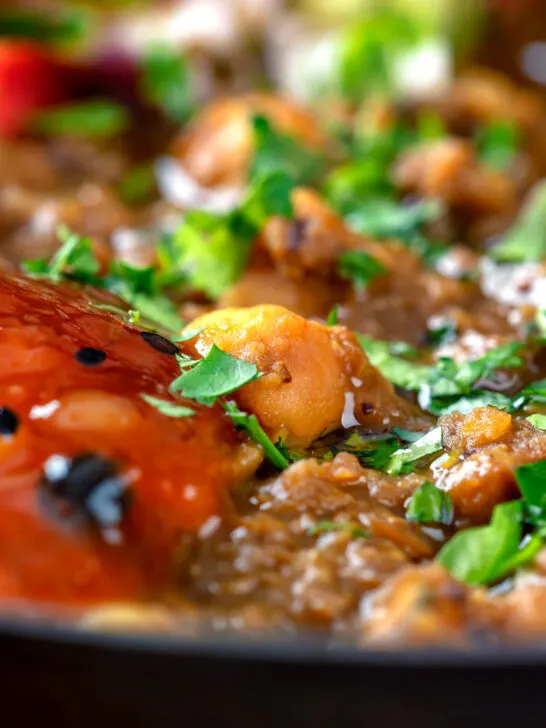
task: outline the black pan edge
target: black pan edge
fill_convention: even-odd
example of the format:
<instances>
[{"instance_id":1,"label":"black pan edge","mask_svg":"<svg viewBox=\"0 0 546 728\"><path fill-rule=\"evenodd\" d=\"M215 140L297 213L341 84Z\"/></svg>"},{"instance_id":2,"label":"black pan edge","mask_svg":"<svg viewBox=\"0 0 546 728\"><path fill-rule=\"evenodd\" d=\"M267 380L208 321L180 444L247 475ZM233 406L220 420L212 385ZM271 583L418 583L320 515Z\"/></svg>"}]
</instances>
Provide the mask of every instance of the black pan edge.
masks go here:
<instances>
[{"instance_id":1,"label":"black pan edge","mask_svg":"<svg viewBox=\"0 0 546 728\"><path fill-rule=\"evenodd\" d=\"M217 636L194 638L169 634L157 635L115 634L19 620L0 618L0 642L5 639L55 644L141 655L150 654L184 658L194 657L257 662L302 664L347 665L376 667L446 668L483 667L503 669L509 667L546 667L546 642L541 642L507 645L482 645L472 648L419 646L396 648L359 648L346 645L327 645L317 640L300 637L263 640Z\"/></svg>"}]
</instances>

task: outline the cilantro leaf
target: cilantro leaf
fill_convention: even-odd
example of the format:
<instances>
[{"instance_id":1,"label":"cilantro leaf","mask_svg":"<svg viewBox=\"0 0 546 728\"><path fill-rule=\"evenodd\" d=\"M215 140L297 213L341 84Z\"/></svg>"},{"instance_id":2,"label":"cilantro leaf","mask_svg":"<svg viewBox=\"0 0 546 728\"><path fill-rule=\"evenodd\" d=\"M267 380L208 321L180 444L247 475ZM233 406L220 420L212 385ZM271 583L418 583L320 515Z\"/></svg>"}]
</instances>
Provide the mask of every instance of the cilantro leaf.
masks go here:
<instances>
[{"instance_id":1,"label":"cilantro leaf","mask_svg":"<svg viewBox=\"0 0 546 728\"><path fill-rule=\"evenodd\" d=\"M227 402L222 406L236 426L246 431L251 438L262 447L265 455L270 462L276 467L282 470L286 468L290 465L290 461L285 455L271 440L262 428L256 416L245 413L239 410L234 402Z\"/></svg>"},{"instance_id":2,"label":"cilantro leaf","mask_svg":"<svg viewBox=\"0 0 546 728\"><path fill-rule=\"evenodd\" d=\"M355 206L345 214L348 225L358 233L381 239L396 238L404 242L410 246L424 225L437 219L444 209L440 201L434 200L425 200L410 204L403 204L395 200L375 200L371 202L365 202Z\"/></svg>"},{"instance_id":3,"label":"cilantro leaf","mask_svg":"<svg viewBox=\"0 0 546 728\"><path fill-rule=\"evenodd\" d=\"M15 38L32 39L41 43L62 44L81 40L88 34L90 15L81 9L68 11L58 9L55 13L13 8L0 9L0 38Z\"/></svg>"},{"instance_id":4,"label":"cilantro leaf","mask_svg":"<svg viewBox=\"0 0 546 728\"><path fill-rule=\"evenodd\" d=\"M546 257L546 179L536 184L528 196L516 222L505 234L501 242L490 251L490 258L503 262L540 261Z\"/></svg>"},{"instance_id":5,"label":"cilantro leaf","mask_svg":"<svg viewBox=\"0 0 546 728\"><path fill-rule=\"evenodd\" d=\"M195 414L195 410L185 406L177 404L174 402L165 400L151 395L141 394L140 397L148 404L166 416L173 418L184 418L192 416Z\"/></svg>"},{"instance_id":6,"label":"cilantro leaf","mask_svg":"<svg viewBox=\"0 0 546 728\"><path fill-rule=\"evenodd\" d=\"M227 354L213 344L206 356L188 371L184 371L170 386L171 391L180 391L186 397L207 405L213 404L218 397L229 394L260 377L260 373L255 365Z\"/></svg>"},{"instance_id":7,"label":"cilantro leaf","mask_svg":"<svg viewBox=\"0 0 546 728\"><path fill-rule=\"evenodd\" d=\"M460 531L442 547L436 558L456 579L472 585L489 584L500 579L512 569L514 559L518 554L522 531L523 507L521 500L496 505L490 524Z\"/></svg>"},{"instance_id":8,"label":"cilantro leaf","mask_svg":"<svg viewBox=\"0 0 546 728\"><path fill-rule=\"evenodd\" d=\"M371 538L371 534L364 529L351 523L343 523L332 521L320 521L308 529L308 534L312 536L330 532L346 532L351 538Z\"/></svg>"},{"instance_id":9,"label":"cilantro leaf","mask_svg":"<svg viewBox=\"0 0 546 728\"><path fill-rule=\"evenodd\" d=\"M151 46L144 55L142 69L142 92L147 99L158 107L173 121L179 124L185 124L193 112L195 103L193 88L188 60L177 50L162 44Z\"/></svg>"},{"instance_id":10,"label":"cilantro leaf","mask_svg":"<svg viewBox=\"0 0 546 728\"><path fill-rule=\"evenodd\" d=\"M534 414L527 417L526 420L535 427L542 430L546 430L546 415L540 414Z\"/></svg>"},{"instance_id":11,"label":"cilantro leaf","mask_svg":"<svg viewBox=\"0 0 546 728\"><path fill-rule=\"evenodd\" d=\"M335 326L339 324L339 318L338 314L339 310L339 305L335 305L328 314L326 325L329 327Z\"/></svg>"},{"instance_id":12,"label":"cilantro leaf","mask_svg":"<svg viewBox=\"0 0 546 728\"><path fill-rule=\"evenodd\" d=\"M58 249L49 263L42 259L23 261L22 266L24 271L31 275L39 277L47 277L57 283L65 276L69 275L84 283L93 283L100 267L98 262L94 256L90 239L76 234L61 225L57 231L62 244Z\"/></svg>"},{"instance_id":13,"label":"cilantro leaf","mask_svg":"<svg viewBox=\"0 0 546 728\"><path fill-rule=\"evenodd\" d=\"M224 216L202 211L193 211L186 214L174 237L171 253L178 268L185 271L189 284L194 288L204 292L212 299L218 298L226 289L237 281L247 266L253 243L259 231L271 215L291 217L293 213L290 198L293 182L282 173L274 173L256 179L250 187L240 207Z\"/></svg>"},{"instance_id":14,"label":"cilantro leaf","mask_svg":"<svg viewBox=\"0 0 546 728\"><path fill-rule=\"evenodd\" d=\"M442 432L440 427L436 427L404 448L397 449L392 455L386 468L386 472L392 475L397 475L411 471L413 463L420 460L425 457L439 452L442 448Z\"/></svg>"},{"instance_id":15,"label":"cilantro leaf","mask_svg":"<svg viewBox=\"0 0 546 728\"><path fill-rule=\"evenodd\" d=\"M394 343L377 340L363 334L357 334L358 341L370 360L371 364L377 368L385 377L395 385L411 391L417 390L428 381L431 370L430 366L418 365L396 356L392 352Z\"/></svg>"},{"instance_id":16,"label":"cilantro leaf","mask_svg":"<svg viewBox=\"0 0 546 728\"><path fill-rule=\"evenodd\" d=\"M497 120L489 123L479 129L476 139L476 145L480 159L485 163L494 168L503 171L508 169L517 155L520 142L518 128L513 122L505 120Z\"/></svg>"},{"instance_id":17,"label":"cilantro leaf","mask_svg":"<svg viewBox=\"0 0 546 728\"><path fill-rule=\"evenodd\" d=\"M106 138L115 136L125 131L129 123L129 117L125 108L112 100L102 100L96 99L53 108L41 111L34 116L32 123L32 127L36 132L48 135L67 135L81 137Z\"/></svg>"},{"instance_id":18,"label":"cilantro leaf","mask_svg":"<svg viewBox=\"0 0 546 728\"><path fill-rule=\"evenodd\" d=\"M450 495L430 482L424 482L415 490L407 506L406 513L406 518L410 521L414 521L428 523L437 523L445 525L451 524L453 519L453 504Z\"/></svg>"},{"instance_id":19,"label":"cilantro leaf","mask_svg":"<svg viewBox=\"0 0 546 728\"><path fill-rule=\"evenodd\" d=\"M516 480L523 497L526 509L530 522L537 526L546 526L546 461L539 461L539 462L523 465L516 469L515 474Z\"/></svg>"},{"instance_id":20,"label":"cilantro leaf","mask_svg":"<svg viewBox=\"0 0 546 728\"><path fill-rule=\"evenodd\" d=\"M289 177L294 185L312 184L322 177L326 162L324 156L306 147L302 142L280 132L274 129L268 119L260 114L252 117L252 126L254 142L254 153L250 168L250 179L260 176L280 172Z\"/></svg>"},{"instance_id":21,"label":"cilantro leaf","mask_svg":"<svg viewBox=\"0 0 546 728\"><path fill-rule=\"evenodd\" d=\"M400 442L397 438L390 435L370 437L366 437L355 431L343 442L330 448L334 454L341 452L348 452L356 456L362 465L378 470L385 470L389 463L393 453L400 449Z\"/></svg>"},{"instance_id":22,"label":"cilantro leaf","mask_svg":"<svg viewBox=\"0 0 546 728\"><path fill-rule=\"evenodd\" d=\"M348 250L341 253L338 259L338 272L341 277L350 279L356 289L362 290L376 277L382 275L388 271L377 259L363 251L355 250Z\"/></svg>"}]
</instances>

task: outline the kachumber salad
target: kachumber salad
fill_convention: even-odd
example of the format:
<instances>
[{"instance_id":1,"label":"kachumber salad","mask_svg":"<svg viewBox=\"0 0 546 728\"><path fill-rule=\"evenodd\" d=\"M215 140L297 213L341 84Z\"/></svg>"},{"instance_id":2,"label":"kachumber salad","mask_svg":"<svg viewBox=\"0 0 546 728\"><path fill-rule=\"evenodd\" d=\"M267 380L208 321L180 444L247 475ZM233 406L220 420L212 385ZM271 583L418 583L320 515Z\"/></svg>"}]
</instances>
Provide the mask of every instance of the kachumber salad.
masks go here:
<instances>
[{"instance_id":1,"label":"kachumber salad","mask_svg":"<svg viewBox=\"0 0 546 728\"><path fill-rule=\"evenodd\" d=\"M395 1L327 35L326 63L296 61L273 35L288 22L278 3L240 3L205 37L180 47L165 36L191 3L94 11L87 6L15 7L0 11L0 606L3 615L68 623L84 628L160 630L181 634L239 633L245 636L308 634L351 644L541 640L546 634L546 106L542 94L496 72L470 65L471 51ZM294 67L313 72L294 81Z\"/></svg>"}]
</instances>

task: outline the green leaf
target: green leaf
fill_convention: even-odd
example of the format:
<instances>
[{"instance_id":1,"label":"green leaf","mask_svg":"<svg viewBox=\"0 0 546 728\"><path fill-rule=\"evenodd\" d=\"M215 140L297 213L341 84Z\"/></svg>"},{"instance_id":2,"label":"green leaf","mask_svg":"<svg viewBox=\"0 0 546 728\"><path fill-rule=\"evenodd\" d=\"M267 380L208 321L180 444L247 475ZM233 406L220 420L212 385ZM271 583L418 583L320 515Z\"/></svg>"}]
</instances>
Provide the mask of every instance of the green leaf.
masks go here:
<instances>
[{"instance_id":1,"label":"green leaf","mask_svg":"<svg viewBox=\"0 0 546 728\"><path fill-rule=\"evenodd\" d=\"M431 367L413 363L392 354L392 350L396 343L377 340L363 334L357 334L358 341L370 360L371 364L377 368L385 377L395 385L411 391L417 390L428 381L430 375Z\"/></svg>"},{"instance_id":2,"label":"green leaf","mask_svg":"<svg viewBox=\"0 0 546 728\"><path fill-rule=\"evenodd\" d=\"M140 397L148 404L166 416L173 418L186 418L195 415L195 410L185 406L179 405L171 401L167 401L157 397L145 394L141 394Z\"/></svg>"},{"instance_id":3,"label":"green leaf","mask_svg":"<svg viewBox=\"0 0 546 728\"><path fill-rule=\"evenodd\" d=\"M513 162L518 153L520 144L520 135L517 126L513 122L505 120L497 120L489 123L479 129L476 139L476 145L481 161L492 167L501 171L506 171Z\"/></svg>"},{"instance_id":4,"label":"green leaf","mask_svg":"<svg viewBox=\"0 0 546 728\"><path fill-rule=\"evenodd\" d=\"M0 9L0 38L12 38L31 39L42 43L55 44L62 44L71 43L82 40L89 34L91 17L88 13L81 9L68 11L64 10L53 12L39 11L11 8Z\"/></svg>"},{"instance_id":5,"label":"green leaf","mask_svg":"<svg viewBox=\"0 0 546 728\"><path fill-rule=\"evenodd\" d=\"M219 396L224 396L257 379L260 375L256 366L243 360L238 359L224 352L213 344L206 356L202 359L191 369L182 373L170 386L171 391L180 391L186 397L208 405L213 404Z\"/></svg>"},{"instance_id":6,"label":"green leaf","mask_svg":"<svg viewBox=\"0 0 546 728\"><path fill-rule=\"evenodd\" d=\"M453 519L453 504L450 495L430 482L424 482L415 490L407 506L406 513L406 518L410 521L414 521L428 523L437 523L445 525L451 524Z\"/></svg>"},{"instance_id":7,"label":"green leaf","mask_svg":"<svg viewBox=\"0 0 546 728\"><path fill-rule=\"evenodd\" d=\"M440 427L436 427L404 448L399 449L393 453L386 469L386 472L392 475L397 475L411 471L414 463L425 457L439 452L442 448L442 432Z\"/></svg>"},{"instance_id":8,"label":"green leaf","mask_svg":"<svg viewBox=\"0 0 546 728\"><path fill-rule=\"evenodd\" d=\"M403 204L395 200L375 200L371 202L362 202L345 213L347 223L355 232L372 237L383 239L396 238L410 245L423 226L437 219L443 213L443 206L441 202L436 200L425 200L410 204Z\"/></svg>"},{"instance_id":9,"label":"green leaf","mask_svg":"<svg viewBox=\"0 0 546 728\"><path fill-rule=\"evenodd\" d=\"M392 455L400 449L400 442L397 438L390 435L381 435L373 437L365 437L357 432L353 432L347 439L331 448L334 455L340 452L348 452L356 456L362 465L378 470L385 470L390 462Z\"/></svg>"},{"instance_id":10,"label":"green leaf","mask_svg":"<svg viewBox=\"0 0 546 728\"><path fill-rule=\"evenodd\" d=\"M529 519L533 524L542 526L546 524L546 460L537 462L518 467L515 472L515 477L524 500Z\"/></svg>"},{"instance_id":11,"label":"green leaf","mask_svg":"<svg viewBox=\"0 0 546 728\"><path fill-rule=\"evenodd\" d=\"M348 250L341 253L338 259L338 272L341 277L350 279L356 289L363 289L375 278L387 272L387 269L376 259L370 255L362 251L356 250Z\"/></svg>"},{"instance_id":12,"label":"green leaf","mask_svg":"<svg viewBox=\"0 0 546 728\"><path fill-rule=\"evenodd\" d=\"M523 389L521 393L522 396L531 401L541 403L546 403L546 379L542 379L532 383Z\"/></svg>"},{"instance_id":13,"label":"green leaf","mask_svg":"<svg viewBox=\"0 0 546 728\"><path fill-rule=\"evenodd\" d=\"M326 324L329 328L335 326L339 324L339 316L338 318L339 305L335 305L331 310L328 315Z\"/></svg>"},{"instance_id":14,"label":"green leaf","mask_svg":"<svg viewBox=\"0 0 546 728\"><path fill-rule=\"evenodd\" d=\"M274 129L268 119L260 114L252 117L252 124L254 143L254 153L250 168L250 179L279 172L285 175L291 180L293 185L300 185L311 184L322 178L326 163L324 156L306 147L302 140L297 140Z\"/></svg>"},{"instance_id":15,"label":"green leaf","mask_svg":"<svg viewBox=\"0 0 546 728\"><path fill-rule=\"evenodd\" d=\"M518 553L522 530L523 508L521 501L513 501L495 506L491 522L487 525L471 528L459 532L443 546L435 559L457 579L472 585L488 584L497 581L510 571L514 559Z\"/></svg>"},{"instance_id":16,"label":"green leaf","mask_svg":"<svg viewBox=\"0 0 546 728\"><path fill-rule=\"evenodd\" d=\"M503 262L540 261L546 257L546 179L536 184L528 196L517 220L504 236L501 242L490 251L490 257Z\"/></svg>"},{"instance_id":17,"label":"green leaf","mask_svg":"<svg viewBox=\"0 0 546 728\"><path fill-rule=\"evenodd\" d=\"M87 238L77 235L61 225L58 229L58 235L62 243L49 263L41 259L24 261L23 268L28 275L42 276L47 277L56 282L62 280L63 276L68 275L84 283L94 283L100 267L93 253L91 241Z\"/></svg>"},{"instance_id":18,"label":"green leaf","mask_svg":"<svg viewBox=\"0 0 546 728\"><path fill-rule=\"evenodd\" d=\"M92 100L58 107L39 112L32 121L32 129L38 133L49 135L61 135L96 138L106 138L116 136L125 131L129 123L129 117L125 108L112 100Z\"/></svg>"},{"instance_id":19,"label":"green leaf","mask_svg":"<svg viewBox=\"0 0 546 728\"><path fill-rule=\"evenodd\" d=\"M290 459L274 444L261 427L257 418L255 415L250 415L239 410L234 402L228 402L222 405L235 425L247 432L251 439L261 446L267 459L276 467L282 470L286 468L290 465Z\"/></svg>"},{"instance_id":20,"label":"green leaf","mask_svg":"<svg viewBox=\"0 0 546 728\"><path fill-rule=\"evenodd\" d=\"M330 532L345 532L352 538L371 538L371 534L362 528L351 523L343 523L332 521L320 521L308 529L308 534L312 536Z\"/></svg>"},{"instance_id":21,"label":"green leaf","mask_svg":"<svg viewBox=\"0 0 546 728\"><path fill-rule=\"evenodd\" d=\"M163 111L168 118L179 124L185 124L195 109L195 101L190 69L187 58L177 50L161 44L152 46L144 55L142 70L142 89L144 97Z\"/></svg>"},{"instance_id":22,"label":"green leaf","mask_svg":"<svg viewBox=\"0 0 546 728\"><path fill-rule=\"evenodd\" d=\"M119 185L119 192L123 200L128 204L133 205L140 204L147 201L152 195L156 186L155 175L153 164L149 163L145 163L133 167L122 179Z\"/></svg>"},{"instance_id":23,"label":"green leaf","mask_svg":"<svg viewBox=\"0 0 546 728\"><path fill-rule=\"evenodd\" d=\"M546 430L546 415L540 414L534 414L527 417L526 420L535 427L542 430Z\"/></svg>"}]
</instances>

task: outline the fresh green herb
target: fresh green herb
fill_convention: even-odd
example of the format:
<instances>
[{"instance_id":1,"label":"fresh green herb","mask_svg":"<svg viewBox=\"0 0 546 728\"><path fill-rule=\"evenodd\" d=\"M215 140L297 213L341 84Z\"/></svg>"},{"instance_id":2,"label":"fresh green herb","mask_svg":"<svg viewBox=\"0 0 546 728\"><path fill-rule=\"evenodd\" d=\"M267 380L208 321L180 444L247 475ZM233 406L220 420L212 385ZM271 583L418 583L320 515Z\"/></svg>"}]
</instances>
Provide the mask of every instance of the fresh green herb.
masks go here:
<instances>
[{"instance_id":1,"label":"fresh green herb","mask_svg":"<svg viewBox=\"0 0 546 728\"><path fill-rule=\"evenodd\" d=\"M121 196L125 202L132 205L144 202L152 196L155 186L155 172L152 164L148 163L144 163L133 167L122 179L119 186L119 191Z\"/></svg>"},{"instance_id":2,"label":"fresh green herb","mask_svg":"<svg viewBox=\"0 0 546 728\"><path fill-rule=\"evenodd\" d=\"M184 418L189 417L195 414L195 410L185 406L179 405L174 402L161 399L157 397L145 394L140 394L141 398L148 404L166 416L173 418Z\"/></svg>"},{"instance_id":3,"label":"fresh green herb","mask_svg":"<svg viewBox=\"0 0 546 728\"><path fill-rule=\"evenodd\" d=\"M442 346L452 343L457 339L457 326L451 319L442 319L437 322L427 325L427 333L426 337L429 344L436 348Z\"/></svg>"},{"instance_id":4,"label":"fresh green herb","mask_svg":"<svg viewBox=\"0 0 546 728\"><path fill-rule=\"evenodd\" d=\"M259 424L257 417L240 411L234 402L228 402L222 405L235 425L247 432L251 439L261 446L267 459L276 467L280 469L286 469L290 464L290 460L270 439Z\"/></svg>"},{"instance_id":5,"label":"fresh green herb","mask_svg":"<svg viewBox=\"0 0 546 728\"><path fill-rule=\"evenodd\" d=\"M527 401L542 403L546 403L546 379L542 379L532 383L523 389L521 393L522 397Z\"/></svg>"},{"instance_id":6,"label":"fresh green herb","mask_svg":"<svg viewBox=\"0 0 546 728\"><path fill-rule=\"evenodd\" d=\"M0 38L12 38L31 39L42 43L53 44L64 44L79 41L87 37L90 30L91 16L81 9L74 11L56 11L55 13L11 8L0 9Z\"/></svg>"},{"instance_id":7,"label":"fresh green herb","mask_svg":"<svg viewBox=\"0 0 546 728\"><path fill-rule=\"evenodd\" d=\"M230 286L236 282L246 267L250 256L253 242L262 226L271 215L279 215L290 218L293 214L290 196L293 182L280 172L254 180L239 208L225 215L216 215L208 212L194 211L187 213L182 224L176 233L173 245L177 267L185 271L190 285L195 289L203 291L212 299L216 299Z\"/></svg>"},{"instance_id":8,"label":"fresh green herb","mask_svg":"<svg viewBox=\"0 0 546 728\"><path fill-rule=\"evenodd\" d=\"M425 110L419 114L417 121L417 132L419 141L425 143L433 142L446 137L448 132L445 122L439 114L431 111Z\"/></svg>"},{"instance_id":9,"label":"fresh green herb","mask_svg":"<svg viewBox=\"0 0 546 728\"><path fill-rule=\"evenodd\" d=\"M134 307L132 317L134 323L141 316L165 329L180 330L183 324L172 301L164 296L162 289L164 285L160 271L152 267L139 268L114 260L107 275L99 275L100 266L93 253L91 241L68 230L65 226L60 226L58 232L62 244L49 263L42 259L24 261L22 266L26 273L35 277L46 277L56 282L66 279L96 286L114 293ZM173 283L173 277L169 276L168 283Z\"/></svg>"},{"instance_id":10,"label":"fresh green herb","mask_svg":"<svg viewBox=\"0 0 546 728\"><path fill-rule=\"evenodd\" d=\"M505 234L501 242L491 250L490 256L496 260L503 262L540 261L546 257L546 181L540 181L531 191L518 218L514 224Z\"/></svg>"},{"instance_id":11,"label":"fresh green herb","mask_svg":"<svg viewBox=\"0 0 546 728\"><path fill-rule=\"evenodd\" d=\"M126 130L129 123L128 113L124 107L112 100L92 100L69 105L57 107L40 112L33 118L32 125L34 131L48 135L62 135L82 137L105 138L116 136Z\"/></svg>"},{"instance_id":12,"label":"fresh green herb","mask_svg":"<svg viewBox=\"0 0 546 728\"><path fill-rule=\"evenodd\" d=\"M453 504L450 495L430 482L424 482L415 490L407 506L406 513L406 518L410 521L414 521L428 523L436 523L446 525L450 525L453 520Z\"/></svg>"},{"instance_id":13,"label":"fresh green herb","mask_svg":"<svg viewBox=\"0 0 546 728\"><path fill-rule=\"evenodd\" d=\"M411 471L416 462L428 456L439 452L442 448L442 432L440 427L436 427L404 448L397 449L392 455L386 469L386 472L393 475L397 475Z\"/></svg>"},{"instance_id":14,"label":"fresh green herb","mask_svg":"<svg viewBox=\"0 0 546 728\"><path fill-rule=\"evenodd\" d=\"M395 238L404 242L410 247L416 247L420 238L420 232L423 226L433 221L439 217L443 210L442 204L436 200L425 200L410 204L403 204L398 201L385 199L368 202L362 202L345 212L345 217L349 226L358 233L381 239Z\"/></svg>"},{"instance_id":15,"label":"fresh green herb","mask_svg":"<svg viewBox=\"0 0 546 728\"><path fill-rule=\"evenodd\" d=\"M540 414L534 414L527 417L526 420L535 427L542 430L546 430L546 415Z\"/></svg>"},{"instance_id":16,"label":"fresh green herb","mask_svg":"<svg viewBox=\"0 0 546 728\"><path fill-rule=\"evenodd\" d=\"M256 115L252 119L252 124L254 140L254 154L250 168L250 179L280 172L290 178L294 185L311 184L318 181L324 174L326 161L322 155L306 147L300 142L274 129L266 116Z\"/></svg>"},{"instance_id":17,"label":"fresh green herb","mask_svg":"<svg viewBox=\"0 0 546 728\"><path fill-rule=\"evenodd\" d=\"M335 305L331 310L328 315L326 325L330 327L338 325L339 321L338 313L339 311L339 305Z\"/></svg>"},{"instance_id":18,"label":"fresh green herb","mask_svg":"<svg viewBox=\"0 0 546 728\"><path fill-rule=\"evenodd\" d=\"M173 343L181 343L189 341L195 338L201 334L205 329L201 328L183 332L182 334L170 338Z\"/></svg>"},{"instance_id":19,"label":"fresh green herb","mask_svg":"<svg viewBox=\"0 0 546 728\"><path fill-rule=\"evenodd\" d=\"M126 310L116 306L107 304L100 304L89 302L88 305L98 310L118 315L132 324L136 324L140 322L140 311L136 310Z\"/></svg>"},{"instance_id":20,"label":"fresh green herb","mask_svg":"<svg viewBox=\"0 0 546 728\"><path fill-rule=\"evenodd\" d=\"M213 344L206 356L188 371L184 371L170 386L171 391L179 391L186 397L210 406L220 397L229 394L260 377L260 373L255 365L231 356L223 351Z\"/></svg>"},{"instance_id":21,"label":"fresh green herb","mask_svg":"<svg viewBox=\"0 0 546 728\"><path fill-rule=\"evenodd\" d=\"M427 382L430 374L431 367L415 364L393 354L394 342L388 342L377 340L363 334L356 334L361 346L367 355L372 365L378 368L380 372L396 386L412 391L416 391Z\"/></svg>"},{"instance_id":22,"label":"fresh green herb","mask_svg":"<svg viewBox=\"0 0 546 728\"><path fill-rule=\"evenodd\" d=\"M312 536L330 532L343 532L348 534L352 538L371 538L371 534L362 528L351 523L343 523L332 521L320 521L308 529L308 534Z\"/></svg>"},{"instance_id":23,"label":"fresh green herb","mask_svg":"<svg viewBox=\"0 0 546 728\"><path fill-rule=\"evenodd\" d=\"M393 454L400 449L400 440L390 435L370 437L366 437L355 431L344 441L338 445L333 446L331 449L334 455L340 452L348 452L356 456L361 464L367 467L377 470L385 470L389 463Z\"/></svg>"},{"instance_id":24,"label":"fresh green herb","mask_svg":"<svg viewBox=\"0 0 546 728\"><path fill-rule=\"evenodd\" d=\"M437 556L437 561L441 564L457 579L472 585L488 584L498 580L510 572L513 567L515 557L518 556L522 532L523 506L520 500L497 505L494 510L491 522L487 525L459 531L453 538L444 545Z\"/></svg>"},{"instance_id":25,"label":"fresh green herb","mask_svg":"<svg viewBox=\"0 0 546 728\"><path fill-rule=\"evenodd\" d=\"M142 88L144 97L159 108L173 121L179 124L185 124L195 109L195 100L189 64L186 58L177 50L162 44L152 46L146 53L143 60Z\"/></svg>"},{"instance_id":26,"label":"fresh green herb","mask_svg":"<svg viewBox=\"0 0 546 728\"><path fill-rule=\"evenodd\" d=\"M516 480L522 494L528 519L534 525L542 528L546 527L546 460L537 462L518 467L515 472Z\"/></svg>"},{"instance_id":27,"label":"fresh green herb","mask_svg":"<svg viewBox=\"0 0 546 728\"><path fill-rule=\"evenodd\" d=\"M363 251L355 250L348 250L341 253L338 259L338 271L341 277L350 279L357 290L362 290L375 278L387 272L387 270L377 259Z\"/></svg>"},{"instance_id":28,"label":"fresh green herb","mask_svg":"<svg viewBox=\"0 0 546 728\"><path fill-rule=\"evenodd\" d=\"M513 162L519 150L520 140L520 136L517 127L513 122L508 121L496 120L482 127L478 132L476 139L476 144L479 156L483 162L494 168L504 171L508 169Z\"/></svg>"}]
</instances>

